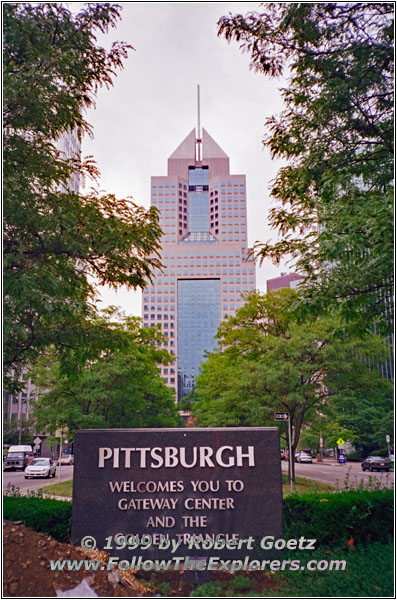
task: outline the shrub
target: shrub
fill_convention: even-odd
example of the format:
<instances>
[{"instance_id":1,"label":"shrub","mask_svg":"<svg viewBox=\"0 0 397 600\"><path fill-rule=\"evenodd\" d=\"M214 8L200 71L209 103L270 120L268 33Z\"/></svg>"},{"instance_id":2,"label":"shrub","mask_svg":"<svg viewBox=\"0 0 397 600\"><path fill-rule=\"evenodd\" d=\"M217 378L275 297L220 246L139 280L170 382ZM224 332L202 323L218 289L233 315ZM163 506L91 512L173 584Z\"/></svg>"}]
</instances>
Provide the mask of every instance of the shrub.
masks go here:
<instances>
[{"instance_id":1,"label":"shrub","mask_svg":"<svg viewBox=\"0 0 397 600\"><path fill-rule=\"evenodd\" d=\"M237 591L235 592L247 590L250 588L250 581L249 577L245 576L246 575L237 574L231 581L229 584L229 589L232 591Z\"/></svg>"},{"instance_id":2,"label":"shrub","mask_svg":"<svg viewBox=\"0 0 397 600\"><path fill-rule=\"evenodd\" d=\"M212 581L199 586L191 592L190 597L219 597L222 593L222 584L218 581Z\"/></svg>"},{"instance_id":3,"label":"shrub","mask_svg":"<svg viewBox=\"0 0 397 600\"><path fill-rule=\"evenodd\" d=\"M316 546L344 546L351 537L357 545L375 542L387 543L393 536L393 489L372 491L362 490L343 491L339 493L293 494L284 499L284 539L304 537L317 540ZM32 529L50 535L61 542L70 541L72 505L68 502L34 496L27 497L15 495L5 495L3 503L4 518L12 521L19 520Z\"/></svg>"},{"instance_id":4,"label":"shrub","mask_svg":"<svg viewBox=\"0 0 397 600\"><path fill-rule=\"evenodd\" d=\"M372 456L376 456L387 457L388 455L388 451L386 447L384 448L383 448L375 450L372 452L371 453Z\"/></svg>"},{"instance_id":5,"label":"shrub","mask_svg":"<svg viewBox=\"0 0 397 600\"><path fill-rule=\"evenodd\" d=\"M361 490L336 493L291 495L284 499L284 510L285 538L297 538L301 536L317 540L317 544L329 546L345 545L349 539L353 538L356 543L366 543L376 541L384 543L393 538L393 490L366 491Z\"/></svg>"},{"instance_id":6,"label":"shrub","mask_svg":"<svg viewBox=\"0 0 397 600\"><path fill-rule=\"evenodd\" d=\"M3 501L3 518L13 521L20 520L28 527L36 531L50 535L57 540L61 542L68 542L70 538L72 507L70 502L44 498L37 496L26 497L14 495L15 496L4 496Z\"/></svg>"},{"instance_id":7,"label":"shrub","mask_svg":"<svg viewBox=\"0 0 397 600\"><path fill-rule=\"evenodd\" d=\"M347 455L347 459L348 461L357 462L361 462L363 459L363 455L362 451L355 451L348 454Z\"/></svg>"}]
</instances>

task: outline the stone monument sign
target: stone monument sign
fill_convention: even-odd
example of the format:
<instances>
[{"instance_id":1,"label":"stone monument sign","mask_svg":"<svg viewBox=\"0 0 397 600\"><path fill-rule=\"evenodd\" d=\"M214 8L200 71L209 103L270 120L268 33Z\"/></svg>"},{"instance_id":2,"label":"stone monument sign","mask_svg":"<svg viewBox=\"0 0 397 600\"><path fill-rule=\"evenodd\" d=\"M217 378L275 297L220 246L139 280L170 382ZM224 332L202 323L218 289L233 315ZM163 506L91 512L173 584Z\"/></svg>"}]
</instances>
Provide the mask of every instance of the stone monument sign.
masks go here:
<instances>
[{"instance_id":1,"label":"stone monument sign","mask_svg":"<svg viewBox=\"0 0 397 600\"><path fill-rule=\"evenodd\" d=\"M80 544L82 540L94 539L97 548L106 550L121 557L130 557L132 550L147 558L168 556L177 547L179 556L189 555L200 556L207 554L212 542L218 539L217 554L221 556L235 556L239 540L250 538L260 539L269 535L282 537L282 494L279 434L278 427L264 428L208 428L81 430L76 432L73 492L73 513L72 536L73 543ZM253 547L240 542L240 549L251 555L255 552ZM130 544L121 543L126 538Z\"/></svg>"}]
</instances>

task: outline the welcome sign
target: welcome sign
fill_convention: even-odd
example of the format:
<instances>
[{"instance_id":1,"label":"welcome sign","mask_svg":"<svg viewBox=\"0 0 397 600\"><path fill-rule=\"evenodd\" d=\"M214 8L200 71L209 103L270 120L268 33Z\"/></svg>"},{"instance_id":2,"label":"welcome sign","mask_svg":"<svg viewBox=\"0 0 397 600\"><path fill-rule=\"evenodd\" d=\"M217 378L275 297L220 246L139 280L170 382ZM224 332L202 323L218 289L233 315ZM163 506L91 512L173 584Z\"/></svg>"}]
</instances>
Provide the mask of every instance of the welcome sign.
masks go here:
<instances>
[{"instance_id":1,"label":"welcome sign","mask_svg":"<svg viewBox=\"0 0 397 600\"><path fill-rule=\"evenodd\" d=\"M255 554L255 541L269 535L282 537L282 491L278 428L195 428L191 429L149 429L81 430L76 433L73 493L73 511L72 538L74 543L106 550L121 557L130 558L134 550L144 557L164 557L176 552L180 556L204 556L214 547L218 555L235 557L240 550L249 555Z\"/></svg>"}]
</instances>

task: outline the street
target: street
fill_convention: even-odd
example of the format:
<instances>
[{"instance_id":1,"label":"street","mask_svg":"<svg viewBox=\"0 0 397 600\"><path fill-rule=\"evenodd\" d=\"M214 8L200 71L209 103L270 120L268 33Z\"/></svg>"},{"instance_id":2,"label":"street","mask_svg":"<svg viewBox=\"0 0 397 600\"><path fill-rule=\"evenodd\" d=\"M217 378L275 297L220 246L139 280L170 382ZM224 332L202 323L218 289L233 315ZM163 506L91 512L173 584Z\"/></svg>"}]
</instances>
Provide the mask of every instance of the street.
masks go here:
<instances>
[{"instance_id":1,"label":"street","mask_svg":"<svg viewBox=\"0 0 397 600\"><path fill-rule=\"evenodd\" d=\"M361 463L348 463L344 465L340 465L333 461L326 461L322 463L318 463L314 460L312 464L307 464L295 463L295 472L296 476L312 479L327 484L334 486L338 484L339 489L343 489L345 480L348 474L348 486L356 488L362 482L367 483L370 478L372 482L380 482L382 487L392 487L394 484L394 471L387 472L375 472L371 473L367 471L363 472L361 469ZM282 461L282 470L288 473L288 461Z\"/></svg>"},{"instance_id":2,"label":"street","mask_svg":"<svg viewBox=\"0 0 397 600\"><path fill-rule=\"evenodd\" d=\"M24 472L20 471L3 471L3 492L6 491L8 484L18 487L24 494L28 491L34 491L47 485L51 484L58 483L59 470L59 466L57 466L56 477L49 479L46 478L24 479ZM61 465L61 481L67 480L73 478L73 466L69 465Z\"/></svg>"},{"instance_id":3,"label":"street","mask_svg":"<svg viewBox=\"0 0 397 600\"><path fill-rule=\"evenodd\" d=\"M388 473L382 472L371 473L367 471L362 472L360 463L349 463L345 465L339 465L334 462L328 461L321 463L314 462L311 464L305 464L295 463L295 470L296 476L302 477L310 479L334 486L338 484L339 489L343 489L345 480L349 471L348 485L356 488L361 482L367 483L370 479L374 482L380 482L382 487L392 487L394 484L394 470ZM43 478L25 480L23 472L3 472L3 491L5 491L9 483L17 487L24 493L29 490L33 491L50 484L58 482L59 467L57 467L57 473L55 479L47 479ZM73 466L67 465L63 465L61 469L61 481L67 480L73 478ZM283 471L288 472L288 461L281 461Z\"/></svg>"}]
</instances>

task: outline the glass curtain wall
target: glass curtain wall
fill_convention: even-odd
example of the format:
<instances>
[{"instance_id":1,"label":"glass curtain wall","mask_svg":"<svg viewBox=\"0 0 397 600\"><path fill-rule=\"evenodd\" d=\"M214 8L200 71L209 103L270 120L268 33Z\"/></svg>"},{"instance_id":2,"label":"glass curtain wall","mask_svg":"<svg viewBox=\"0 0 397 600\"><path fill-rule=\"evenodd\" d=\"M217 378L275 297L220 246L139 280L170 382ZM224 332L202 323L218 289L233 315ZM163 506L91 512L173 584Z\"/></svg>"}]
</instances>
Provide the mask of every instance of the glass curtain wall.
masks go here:
<instances>
[{"instance_id":1,"label":"glass curtain wall","mask_svg":"<svg viewBox=\"0 0 397 600\"><path fill-rule=\"evenodd\" d=\"M193 388L205 351L210 351L214 349L217 343L215 337L221 321L221 305L220 298L221 292L220 279L187 279L178 281L178 309L177 313L178 339L178 400L187 395Z\"/></svg>"}]
</instances>

